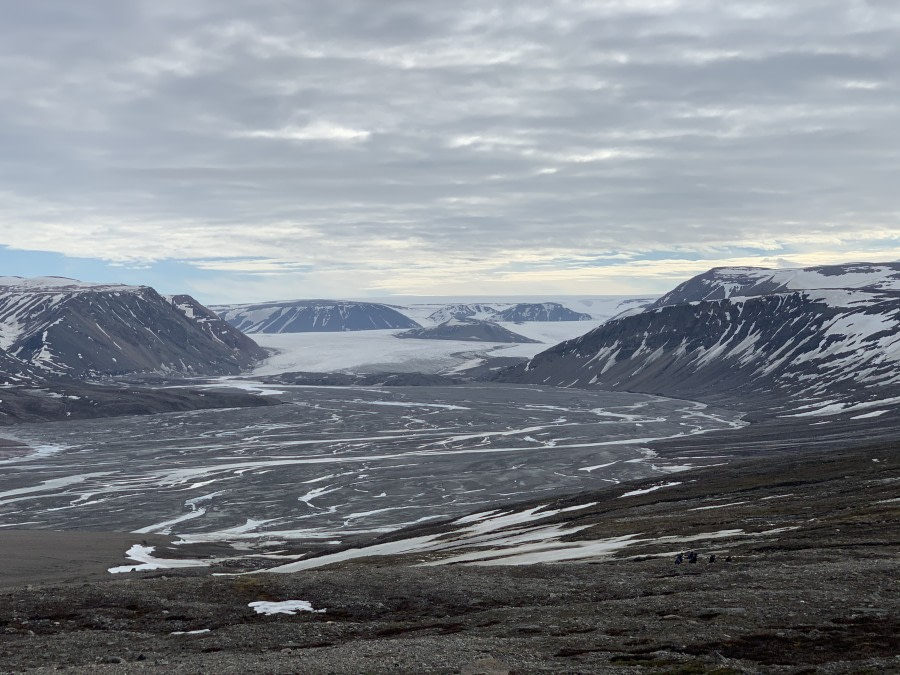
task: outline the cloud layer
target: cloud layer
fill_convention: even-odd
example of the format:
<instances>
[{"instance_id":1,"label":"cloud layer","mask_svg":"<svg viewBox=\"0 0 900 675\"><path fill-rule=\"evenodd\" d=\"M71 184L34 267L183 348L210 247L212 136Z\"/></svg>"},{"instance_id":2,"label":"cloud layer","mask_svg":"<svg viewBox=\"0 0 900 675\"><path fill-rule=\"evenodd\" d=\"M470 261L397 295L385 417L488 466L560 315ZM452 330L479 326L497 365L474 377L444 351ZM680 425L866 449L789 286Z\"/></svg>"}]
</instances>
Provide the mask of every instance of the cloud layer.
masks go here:
<instances>
[{"instance_id":1,"label":"cloud layer","mask_svg":"<svg viewBox=\"0 0 900 675\"><path fill-rule=\"evenodd\" d=\"M900 209L896 196L900 140L900 5L890 0L717 1L712 0L364 1L193 0L136 0L127 3L54 1L14 4L0 29L0 245L133 264L173 259L216 272L221 282L255 280L254 292L269 293L288 280L313 294L539 292L593 293L662 290L687 274L725 262L785 264L900 258Z\"/></svg>"}]
</instances>

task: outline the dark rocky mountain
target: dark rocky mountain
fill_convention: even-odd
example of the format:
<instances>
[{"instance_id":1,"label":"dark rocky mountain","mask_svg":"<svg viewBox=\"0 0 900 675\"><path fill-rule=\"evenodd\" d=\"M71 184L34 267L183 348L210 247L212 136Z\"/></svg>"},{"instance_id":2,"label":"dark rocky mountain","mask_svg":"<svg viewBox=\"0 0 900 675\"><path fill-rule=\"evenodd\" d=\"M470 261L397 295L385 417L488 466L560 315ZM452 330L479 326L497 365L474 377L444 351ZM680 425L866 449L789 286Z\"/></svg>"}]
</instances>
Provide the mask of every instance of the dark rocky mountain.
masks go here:
<instances>
[{"instance_id":1,"label":"dark rocky mountain","mask_svg":"<svg viewBox=\"0 0 900 675\"><path fill-rule=\"evenodd\" d=\"M497 316L497 320L511 322L546 322L591 320L591 315L574 311L565 307L561 303L549 302L543 303L520 303L503 310Z\"/></svg>"},{"instance_id":2,"label":"dark rocky mountain","mask_svg":"<svg viewBox=\"0 0 900 675\"><path fill-rule=\"evenodd\" d=\"M772 269L748 267L732 267L714 268L683 283L653 303L652 307L744 296L755 296L799 290L824 289L835 289L890 290L900 291L900 262L888 263L859 263L803 268Z\"/></svg>"},{"instance_id":3,"label":"dark rocky mountain","mask_svg":"<svg viewBox=\"0 0 900 675\"><path fill-rule=\"evenodd\" d=\"M799 414L807 410L850 409L870 399L881 400L900 394L900 292L889 290L853 290L825 289L792 291L728 299L673 304L617 317L579 338L564 342L501 374L502 380L560 386L591 387L709 400L750 402L776 399ZM708 287L707 279L723 277L716 271L682 285L681 289ZM873 289L891 283L890 273L881 275ZM845 282L859 282L859 272L851 271ZM859 414L867 414L863 404Z\"/></svg>"},{"instance_id":4,"label":"dark rocky mountain","mask_svg":"<svg viewBox=\"0 0 900 675\"><path fill-rule=\"evenodd\" d=\"M0 286L0 347L6 354L38 372L80 378L140 372L211 374L235 374L266 354L255 343L228 328L230 334L211 323L204 324L188 316L149 287L83 283L65 279L19 280L5 277ZM191 299L199 315L201 306Z\"/></svg>"},{"instance_id":5,"label":"dark rocky mountain","mask_svg":"<svg viewBox=\"0 0 900 675\"><path fill-rule=\"evenodd\" d=\"M0 425L16 422L162 412L231 406L266 405L273 403L244 393L200 392L168 388L155 390L142 387L100 386L83 382L85 378L141 373L145 374L218 375L236 374L268 353L187 295L167 300L148 287L85 283L57 277L34 279L4 277L0 279L0 383L4 388L0 401Z\"/></svg>"},{"instance_id":6,"label":"dark rocky mountain","mask_svg":"<svg viewBox=\"0 0 900 675\"><path fill-rule=\"evenodd\" d=\"M481 303L454 303L441 308L429 315L427 320L437 323L443 323L452 319L461 319L474 318L492 320L499 314L499 310L493 306Z\"/></svg>"},{"instance_id":7,"label":"dark rocky mountain","mask_svg":"<svg viewBox=\"0 0 900 675\"><path fill-rule=\"evenodd\" d=\"M232 326L246 333L275 333L334 332L386 329L418 328L419 324L386 304L349 301L315 300L290 301L250 305L212 306L213 310Z\"/></svg>"},{"instance_id":8,"label":"dark rocky mountain","mask_svg":"<svg viewBox=\"0 0 900 675\"><path fill-rule=\"evenodd\" d=\"M452 319L434 327L414 329L398 334L399 338L431 339L436 340L453 340L504 343L536 343L537 341L518 334L492 322L473 319Z\"/></svg>"}]
</instances>

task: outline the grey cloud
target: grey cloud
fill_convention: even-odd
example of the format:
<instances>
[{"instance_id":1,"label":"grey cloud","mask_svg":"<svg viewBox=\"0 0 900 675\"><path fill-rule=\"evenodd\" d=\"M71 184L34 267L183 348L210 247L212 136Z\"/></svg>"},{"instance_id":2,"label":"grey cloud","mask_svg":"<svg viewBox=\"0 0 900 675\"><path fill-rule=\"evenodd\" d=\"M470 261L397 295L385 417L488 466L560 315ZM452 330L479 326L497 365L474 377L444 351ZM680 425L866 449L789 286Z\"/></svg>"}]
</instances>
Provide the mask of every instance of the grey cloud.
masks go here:
<instances>
[{"instance_id":1,"label":"grey cloud","mask_svg":"<svg viewBox=\"0 0 900 675\"><path fill-rule=\"evenodd\" d=\"M473 2L195 2L69 2L19 3L6 24L0 55L0 189L22 199L0 210L0 222L44 222L46 214L26 204L50 204L59 212L105 223L110 235L97 234L98 256L122 245L135 223L146 223L147 231L218 228L240 252L242 239L272 257L307 256L312 231L324 258L338 259L350 242L372 249L372 268L384 269L391 254L383 242L405 239L422 254L440 252L487 261L511 250L670 250L676 246L742 247L747 240L811 239L870 237L872 229L897 227L894 188L900 132L900 14L892 3L834 0L799 2ZM352 138L290 140L284 131L320 124L368 133ZM23 228L5 228L0 244L33 246ZM196 258L227 256L231 251L198 251Z\"/></svg>"}]
</instances>

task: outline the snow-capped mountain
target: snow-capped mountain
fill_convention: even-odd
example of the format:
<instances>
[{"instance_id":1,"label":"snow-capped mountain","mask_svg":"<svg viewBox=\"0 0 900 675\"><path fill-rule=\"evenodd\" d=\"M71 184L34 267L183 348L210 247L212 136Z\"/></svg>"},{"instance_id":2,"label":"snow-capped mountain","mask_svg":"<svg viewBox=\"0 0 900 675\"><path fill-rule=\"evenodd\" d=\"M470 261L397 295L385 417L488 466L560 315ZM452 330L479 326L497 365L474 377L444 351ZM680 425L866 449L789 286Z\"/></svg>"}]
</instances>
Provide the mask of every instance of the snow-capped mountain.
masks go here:
<instances>
[{"instance_id":1,"label":"snow-capped mountain","mask_svg":"<svg viewBox=\"0 0 900 675\"><path fill-rule=\"evenodd\" d=\"M591 320L592 315L573 311L556 302L545 302L543 303L520 303L505 309L498 314L498 320L510 322L545 322L568 321L580 321Z\"/></svg>"},{"instance_id":2,"label":"snow-capped mountain","mask_svg":"<svg viewBox=\"0 0 900 675\"><path fill-rule=\"evenodd\" d=\"M656 301L651 307L736 297L755 296L797 290L828 289L857 289L875 291L900 291L900 262L875 264L871 263L857 263L804 268L771 269L748 267L730 267L714 268L683 283Z\"/></svg>"},{"instance_id":3,"label":"snow-capped mountain","mask_svg":"<svg viewBox=\"0 0 900 675\"><path fill-rule=\"evenodd\" d=\"M13 374L17 362L33 373L80 378L102 375L143 372L213 374L234 374L266 355L261 348L223 323L219 325L191 317L148 287L89 283L55 277L36 279L5 277L0 279L0 350L5 354L3 372ZM205 308L186 296L179 296L181 306L194 305L194 316L202 315Z\"/></svg>"},{"instance_id":4,"label":"snow-capped mountain","mask_svg":"<svg viewBox=\"0 0 900 675\"><path fill-rule=\"evenodd\" d=\"M429 339L436 340L453 340L504 343L536 343L537 341L523 336L493 322L464 318L462 319L451 319L434 327L419 328L399 333L396 337L403 338Z\"/></svg>"},{"instance_id":5,"label":"snow-capped mountain","mask_svg":"<svg viewBox=\"0 0 900 675\"><path fill-rule=\"evenodd\" d=\"M689 398L732 399L760 396L798 402L801 397L822 401L865 400L900 391L900 294L892 285L900 265L849 265L826 269L846 271L843 280L838 273L825 274L821 268L792 276L781 270L742 270L740 274L715 270L685 283L666 297L684 301L616 317L580 338L564 342L534 357L531 361L502 374L502 379L520 382L647 392ZM704 301L694 300L691 289L719 292L709 280L724 280L738 288L755 289L755 295ZM784 291L783 284L818 284L816 275L825 279L831 288ZM776 278L778 292L764 294L762 283Z\"/></svg>"},{"instance_id":6,"label":"snow-capped mountain","mask_svg":"<svg viewBox=\"0 0 900 675\"><path fill-rule=\"evenodd\" d=\"M456 303L449 304L439 309L428 316L428 320L439 325L452 319L462 319L471 318L485 320L492 320L496 318L499 312L497 308L488 304L476 303Z\"/></svg>"},{"instance_id":7,"label":"snow-capped mountain","mask_svg":"<svg viewBox=\"0 0 900 675\"><path fill-rule=\"evenodd\" d=\"M353 301L306 300L302 301L280 302L246 305L212 306L213 310L232 326L246 333L278 333L333 332L386 329L418 328L419 324L388 305Z\"/></svg>"},{"instance_id":8,"label":"snow-capped mountain","mask_svg":"<svg viewBox=\"0 0 900 675\"><path fill-rule=\"evenodd\" d=\"M428 320L437 323L443 323L452 319L465 319L469 318L481 320L515 322L519 323L528 322L582 321L593 319L590 314L575 311L558 302L525 302L521 303L459 303L449 304L439 309L428 316Z\"/></svg>"}]
</instances>

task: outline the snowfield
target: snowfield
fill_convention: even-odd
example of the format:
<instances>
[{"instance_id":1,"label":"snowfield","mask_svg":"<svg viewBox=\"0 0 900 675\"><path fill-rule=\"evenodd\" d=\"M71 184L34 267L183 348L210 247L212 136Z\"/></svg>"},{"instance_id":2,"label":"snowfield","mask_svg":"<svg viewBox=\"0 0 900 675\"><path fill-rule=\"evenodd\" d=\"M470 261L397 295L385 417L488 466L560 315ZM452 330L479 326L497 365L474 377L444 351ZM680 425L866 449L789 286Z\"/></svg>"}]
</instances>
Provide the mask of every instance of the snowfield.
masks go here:
<instances>
[{"instance_id":1,"label":"snowfield","mask_svg":"<svg viewBox=\"0 0 900 675\"><path fill-rule=\"evenodd\" d=\"M515 344L503 343L475 343L468 341L413 339L400 339L395 336L403 330L379 330L330 333L254 334L253 338L259 345L277 352L252 371L254 376L266 376L289 372L420 372L432 374L450 372L464 364L471 366L477 365L485 355L528 358L562 341L579 336L598 326L603 320L574 322L500 323L503 327L540 342Z\"/></svg>"}]
</instances>

